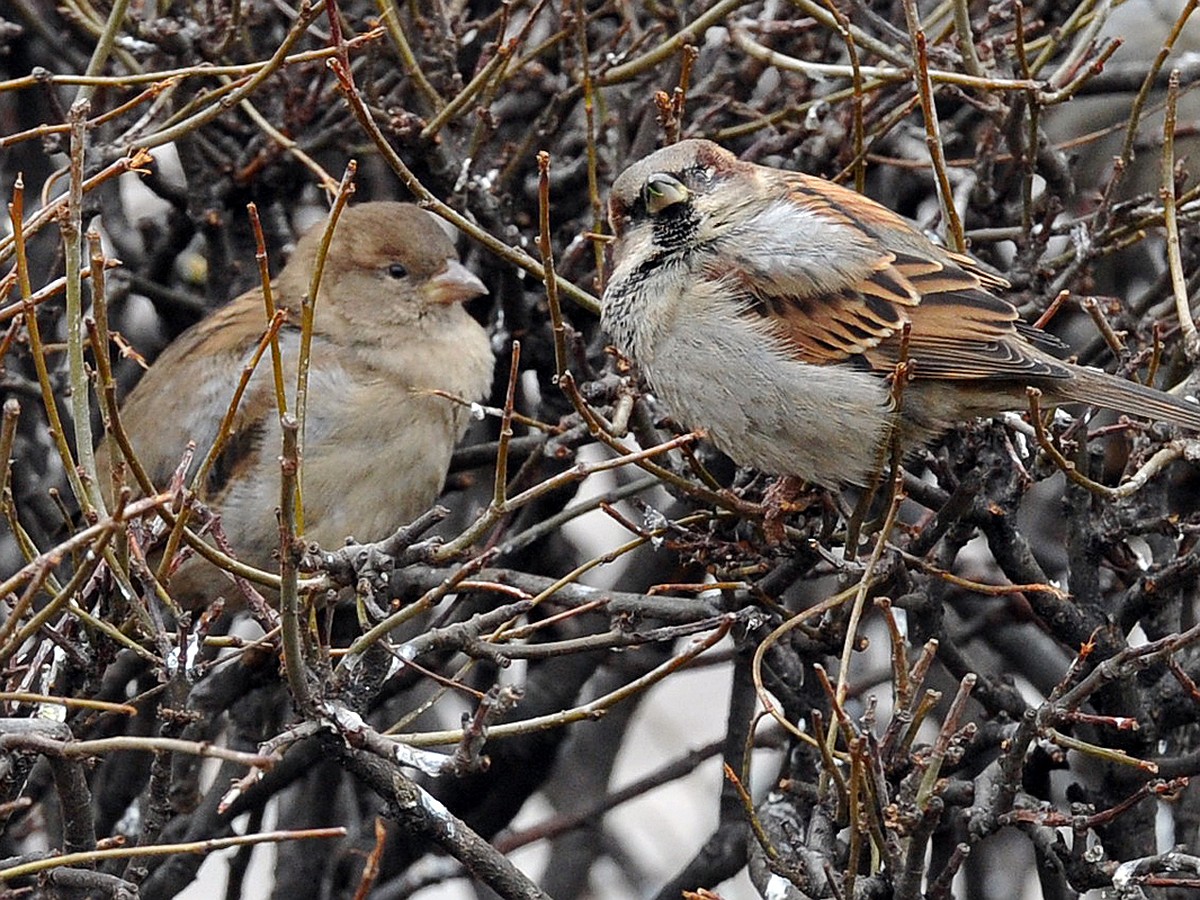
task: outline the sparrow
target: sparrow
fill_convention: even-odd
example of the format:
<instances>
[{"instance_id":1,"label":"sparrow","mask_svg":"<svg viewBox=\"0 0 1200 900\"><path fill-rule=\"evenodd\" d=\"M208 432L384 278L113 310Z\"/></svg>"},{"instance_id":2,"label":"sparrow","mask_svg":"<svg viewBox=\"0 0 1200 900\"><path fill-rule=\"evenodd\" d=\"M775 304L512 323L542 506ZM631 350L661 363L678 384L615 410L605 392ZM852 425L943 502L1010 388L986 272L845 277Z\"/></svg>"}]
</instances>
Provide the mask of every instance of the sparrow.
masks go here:
<instances>
[{"instance_id":1,"label":"sparrow","mask_svg":"<svg viewBox=\"0 0 1200 900\"><path fill-rule=\"evenodd\" d=\"M608 212L615 237L611 276L602 299L602 323L620 351L637 363L650 387L677 419L706 433L710 440L739 464L829 487L869 484L895 434L905 449L925 443L959 421L1027 407L1027 387L1037 387L1051 403L1078 402L1128 412L1200 430L1200 406L1056 356L1066 347L1056 338L1021 320L1014 306L999 295L1009 284L972 258L936 245L893 211L847 188L820 178L745 162L709 140L684 140L636 162L615 179ZM902 359L909 363L909 380L896 403L889 379Z\"/></svg>"},{"instance_id":2,"label":"sparrow","mask_svg":"<svg viewBox=\"0 0 1200 900\"><path fill-rule=\"evenodd\" d=\"M335 547L350 535L366 541L380 540L427 509L441 492L453 449L469 423L469 408L449 398L482 401L492 383L493 357L487 332L465 310L463 302L487 292L483 283L460 262L452 240L431 214L412 204L372 201L343 210L329 246L315 308L302 467L304 539ZM242 370L254 352L268 324L261 288L245 293L183 333L166 348L120 406L120 416L136 453L157 488L168 484L192 440L198 450L185 484L215 439ZM270 353L257 366L235 416L232 434L198 495L216 513L236 557L252 565L277 570L281 432ZM279 336L289 412L294 415L302 298L308 291L324 223L304 235L272 284L274 303L289 314ZM236 588L212 565L196 555L171 575L168 590L185 609L203 607L221 594L237 603ZM101 480L111 471L109 437L97 453Z\"/></svg>"}]
</instances>

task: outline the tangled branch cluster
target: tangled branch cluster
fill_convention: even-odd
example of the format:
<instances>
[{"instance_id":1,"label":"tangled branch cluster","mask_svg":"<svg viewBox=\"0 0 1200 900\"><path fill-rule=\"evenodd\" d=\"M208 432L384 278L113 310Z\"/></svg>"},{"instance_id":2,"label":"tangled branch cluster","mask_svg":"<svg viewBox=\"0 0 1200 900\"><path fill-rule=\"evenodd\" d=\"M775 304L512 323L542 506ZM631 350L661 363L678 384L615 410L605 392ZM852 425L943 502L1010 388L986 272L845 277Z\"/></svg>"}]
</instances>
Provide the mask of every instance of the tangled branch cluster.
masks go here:
<instances>
[{"instance_id":1,"label":"tangled branch cluster","mask_svg":"<svg viewBox=\"0 0 1200 900\"><path fill-rule=\"evenodd\" d=\"M173 897L193 881L207 851L234 846L226 896L242 896L255 846L275 843L277 896L443 896L438 889L467 878L505 898L605 896L1014 897L1034 878L1046 898L1110 887L1123 897L1200 884L1197 820L1200 526L1194 442L1129 421L1027 415L965 424L907 465L870 517L817 490L779 521L764 521L765 477L742 471L672 426L597 330L596 305L605 278L605 188L626 164L681 136L708 136L754 161L844 179L1003 271L1024 314L1064 333L1083 360L1159 384L1184 383L1200 352L1189 306L1200 290L1200 190L1185 168L1194 65L1167 52L1200 42L1191 1L931 3L836 0L630 4L621 0L221 1L165 4L13 1L0 18L0 168L13 222L0 243L2 381L0 623L0 880L6 895ZM356 199L417 199L468 234L466 258L492 291L478 310L500 351L489 413L458 454L446 504L377 545L306 549L298 588L312 614L282 621L265 606L231 630L228 614L172 615L168 591L139 560L182 504L204 504L177 485L103 509L91 449L140 364L205 312L258 282L252 202L270 259L284 257L302 221L352 189ZM703 844L656 868L603 816L718 757L726 777L661 817L682 832L699 810L715 823ZM619 752L630 753L635 709L652 723L665 712L648 689L677 683L686 668L705 668L724 691L686 693L686 715L717 742L658 743L633 784L612 779ZM508 854L533 843L549 847L544 872ZM1118 53L1122 15L1150 49ZM240 577L279 587L280 573L237 570Z\"/></svg>"}]
</instances>

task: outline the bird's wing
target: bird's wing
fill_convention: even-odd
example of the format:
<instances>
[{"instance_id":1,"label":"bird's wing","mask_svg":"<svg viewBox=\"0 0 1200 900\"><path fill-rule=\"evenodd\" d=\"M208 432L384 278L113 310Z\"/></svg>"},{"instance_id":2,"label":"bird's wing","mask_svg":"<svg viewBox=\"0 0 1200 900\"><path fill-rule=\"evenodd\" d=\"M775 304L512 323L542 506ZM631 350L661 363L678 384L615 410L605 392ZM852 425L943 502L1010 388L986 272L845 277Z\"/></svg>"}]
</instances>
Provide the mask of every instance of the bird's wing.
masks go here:
<instances>
[{"instance_id":1,"label":"bird's wing","mask_svg":"<svg viewBox=\"0 0 1200 900\"><path fill-rule=\"evenodd\" d=\"M251 357L266 326L261 294L243 295L178 336L155 361L120 407L121 421L142 464L155 486L162 489L178 466L189 441L196 442L196 458L188 477L213 445L246 363ZM249 456L255 455L264 433L276 412L270 356L266 354L259 362L235 413L227 443L211 469L204 491L209 498L215 496ZM99 463L106 465L110 448L103 446ZM281 342L294 340L291 334L281 331Z\"/></svg>"},{"instance_id":2,"label":"bird's wing","mask_svg":"<svg viewBox=\"0 0 1200 900\"><path fill-rule=\"evenodd\" d=\"M826 279L835 287L809 291L748 275L736 286L746 299L746 315L762 318L799 360L819 365L856 360L877 371L891 371L901 358L904 326L909 325L906 355L914 364L914 377L969 379L1051 379L1069 377L1069 371L1043 352L1060 347L1056 339L1021 321L1014 306L992 292L1008 285L966 255L949 252L930 243L899 216L845 188L822 184L820 193L810 190L806 176L787 175L790 200L811 208L814 204L866 231L868 239L854 249L855 263L838 270L846 274ZM884 229L889 231L887 244L875 235ZM804 234L795 235L796 242L807 240Z\"/></svg>"}]
</instances>

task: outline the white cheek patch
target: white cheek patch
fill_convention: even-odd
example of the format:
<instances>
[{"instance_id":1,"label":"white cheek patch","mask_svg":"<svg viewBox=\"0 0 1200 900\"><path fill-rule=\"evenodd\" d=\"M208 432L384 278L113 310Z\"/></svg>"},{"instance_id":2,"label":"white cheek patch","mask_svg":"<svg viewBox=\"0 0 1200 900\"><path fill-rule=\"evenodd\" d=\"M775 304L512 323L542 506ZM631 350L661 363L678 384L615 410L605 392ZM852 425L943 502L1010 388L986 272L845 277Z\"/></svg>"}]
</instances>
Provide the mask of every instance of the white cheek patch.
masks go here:
<instances>
[{"instance_id":1,"label":"white cheek patch","mask_svg":"<svg viewBox=\"0 0 1200 900\"><path fill-rule=\"evenodd\" d=\"M609 281L616 281L623 277L627 277L627 273L636 268L654 252L654 236L652 226L648 223L642 223L628 229L620 238L618 259L612 275Z\"/></svg>"}]
</instances>

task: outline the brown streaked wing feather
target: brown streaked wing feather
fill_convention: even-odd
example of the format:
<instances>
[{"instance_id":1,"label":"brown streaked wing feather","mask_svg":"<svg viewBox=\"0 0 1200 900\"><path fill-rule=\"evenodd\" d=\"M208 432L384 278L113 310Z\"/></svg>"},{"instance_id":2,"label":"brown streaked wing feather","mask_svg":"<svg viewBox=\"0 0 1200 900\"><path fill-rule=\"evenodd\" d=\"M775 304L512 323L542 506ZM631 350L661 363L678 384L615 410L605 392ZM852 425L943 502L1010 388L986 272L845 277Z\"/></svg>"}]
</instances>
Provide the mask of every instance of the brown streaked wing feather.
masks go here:
<instances>
[{"instance_id":1,"label":"brown streaked wing feather","mask_svg":"<svg viewBox=\"0 0 1200 900\"><path fill-rule=\"evenodd\" d=\"M793 197L807 207L824 210L831 219L864 230L882 242L879 232L904 235L913 240L902 242L911 247L927 242L910 222L892 210L847 187L800 173L782 173L782 177ZM955 289L962 286L964 280L987 290L1003 290L1011 286L1003 277L984 268L980 262L967 255L931 245L942 259L936 259L921 252L912 253L896 252L894 268L912 279L927 277L931 279L926 285L916 285L921 293ZM935 288L936 275L948 275L947 287Z\"/></svg>"},{"instance_id":2,"label":"brown streaked wing feather","mask_svg":"<svg viewBox=\"0 0 1200 900\"><path fill-rule=\"evenodd\" d=\"M897 262L922 295L922 304L909 315L912 323L908 354L915 363L915 376L965 379L998 378L1067 378L1068 370L1029 352L1028 342L1050 349L1056 347L1056 340L1021 321L1014 305L990 291L1009 287L1003 278L987 271L971 257L945 250L946 263L918 256L901 257ZM871 362L876 367L892 368L899 359L899 340L880 347Z\"/></svg>"},{"instance_id":3,"label":"brown streaked wing feather","mask_svg":"<svg viewBox=\"0 0 1200 900\"><path fill-rule=\"evenodd\" d=\"M890 372L900 359L903 326L909 322L908 358L914 362L914 376L961 379L1059 379L1069 377L1069 370L1033 351L1030 343L1052 352L1061 346L1053 338L1022 322L1012 304L988 292L977 269L966 270L934 259L911 256L883 258L881 268L837 294L812 297L766 295L745 284L749 313L767 317L776 332L799 360L819 366L858 357L877 371ZM998 277L988 275L988 284L999 284Z\"/></svg>"},{"instance_id":4,"label":"brown streaked wing feather","mask_svg":"<svg viewBox=\"0 0 1200 900\"><path fill-rule=\"evenodd\" d=\"M896 265L896 256L880 246L863 248L869 270L865 277L834 292L806 296L770 292L767 285L757 281L743 283L740 290L747 299L747 313L769 319L773 329L799 360L820 366L858 356L898 333L907 320L907 310L921 302L920 291L910 282L908 270ZM809 209L820 210L832 220L857 228L865 224L873 228L906 227L902 219L888 209L865 199L850 189L797 173L770 173L781 180L795 202Z\"/></svg>"},{"instance_id":5,"label":"brown streaked wing feather","mask_svg":"<svg viewBox=\"0 0 1200 900\"><path fill-rule=\"evenodd\" d=\"M1019 318L1015 323L1016 330L1020 336L1040 349L1057 356L1066 356L1070 354L1071 350L1070 346L1057 336L1041 329Z\"/></svg>"},{"instance_id":6,"label":"brown streaked wing feather","mask_svg":"<svg viewBox=\"0 0 1200 900\"><path fill-rule=\"evenodd\" d=\"M959 267L950 257L944 261L932 257L900 252L896 257L894 267L908 279L921 297L942 293L975 291L987 293L980 275L980 269Z\"/></svg>"},{"instance_id":7,"label":"brown streaked wing feather","mask_svg":"<svg viewBox=\"0 0 1200 900\"><path fill-rule=\"evenodd\" d=\"M947 250L945 252L949 260L966 272L974 276L982 287L988 290L1007 290L1011 285L1007 280L998 274L985 269L979 261L967 255Z\"/></svg>"},{"instance_id":8,"label":"brown streaked wing feather","mask_svg":"<svg viewBox=\"0 0 1200 900\"><path fill-rule=\"evenodd\" d=\"M238 297L210 313L175 338L154 361L154 365L145 377L151 377L155 366L163 366L164 370L191 358L197 348L203 344L207 356L218 357L226 353L240 353L252 346L266 328L267 320L261 289L254 289ZM276 295L276 306L280 305L280 297Z\"/></svg>"},{"instance_id":9,"label":"brown streaked wing feather","mask_svg":"<svg viewBox=\"0 0 1200 900\"><path fill-rule=\"evenodd\" d=\"M215 461L204 487L207 499L218 502L229 484L238 480L242 472L260 459L262 442L271 434L277 432L272 420L278 416L270 354L263 354L239 404L225 445ZM253 299L258 309L244 297L218 312L229 310L242 321L230 328L230 320L218 324L213 339L223 338L230 342L230 350L238 353L242 365L247 364L265 329L265 313L260 292L255 292ZM295 314L279 330L281 342L289 333L294 337L300 333ZM241 374L240 365L229 372L229 400ZM285 349L285 383L290 383L294 375ZM250 331L251 339L247 340L247 324L251 330L257 324L259 331ZM223 416L227 407L223 407L219 413ZM242 306L239 310L231 310L235 306ZM209 448L199 448L202 453Z\"/></svg>"},{"instance_id":10,"label":"brown streaked wing feather","mask_svg":"<svg viewBox=\"0 0 1200 900\"><path fill-rule=\"evenodd\" d=\"M793 172L783 178L796 201L867 232L864 239L878 241L878 258L869 274L833 293L811 296L769 294L761 283L742 284L749 314L767 317L784 343L804 362L823 365L858 357L878 371L889 371L899 362L904 324L911 324L907 351L917 377L972 379L997 378L1068 378L1068 370L1032 351L1031 343L1050 349L1054 343L1020 321L1014 306L991 292L1008 287L1008 283L970 257L929 245L901 216L847 188L822 181L818 189L809 177ZM898 250L885 249L880 232L898 236Z\"/></svg>"},{"instance_id":11,"label":"brown streaked wing feather","mask_svg":"<svg viewBox=\"0 0 1200 900\"><path fill-rule=\"evenodd\" d=\"M209 451L208 444L232 397L242 368L265 328L265 311L259 290L239 297L178 336L161 354L121 406L122 421L132 437L140 459L157 488L163 486L177 466L187 441L196 439L198 458ZM273 380L260 372L247 388L234 421L230 439L212 471L205 489L209 499L219 492L230 475L239 467L238 457L250 451L254 442L245 438L260 429L263 417L274 413ZM178 396L180 385L204 386L216 384L228 390L199 391L186 397ZM270 357L263 357L258 366L270 370ZM190 415L179 413L190 405Z\"/></svg>"},{"instance_id":12,"label":"brown streaked wing feather","mask_svg":"<svg viewBox=\"0 0 1200 900\"><path fill-rule=\"evenodd\" d=\"M218 501L229 484L238 480L242 471L250 469L260 459L262 443L274 430L270 421L278 415L272 378L256 377L248 386L241 400L226 443L211 468L204 488L206 500ZM271 369L269 356L259 361L259 368Z\"/></svg>"},{"instance_id":13,"label":"brown streaked wing feather","mask_svg":"<svg viewBox=\"0 0 1200 900\"><path fill-rule=\"evenodd\" d=\"M818 298L772 295L746 290L749 299L748 312L761 315L770 320L773 328L800 360L818 365L832 363L862 354L898 333L907 319L904 304L880 297L890 287L886 285L869 291L850 289L836 295L823 295Z\"/></svg>"},{"instance_id":14,"label":"brown streaked wing feather","mask_svg":"<svg viewBox=\"0 0 1200 900\"><path fill-rule=\"evenodd\" d=\"M1069 369L1035 352L1017 326L1020 321L1013 305L983 290L967 289L925 295L921 305L909 313L912 324L907 355L914 363L914 378L933 377L951 379L1058 379L1071 377ZM900 359L901 342L898 336L863 354L873 368L883 371L892 369Z\"/></svg>"},{"instance_id":15,"label":"brown streaked wing feather","mask_svg":"<svg viewBox=\"0 0 1200 900\"><path fill-rule=\"evenodd\" d=\"M789 172L783 173L772 170L772 175L780 177L797 202L811 209L822 209L830 219L873 233L879 230L886 231L900 229L911 231L912 227L905 219L890 209L845 186L801 173Z\"/></svg>"},{"instance_id":16,"label":"brown streaked wing feather","mask_svg":"<svg viewBox=\"0 0 1200 900\"><path fill-rule=\"evenodd\" d=\"M891 254L881 256L877 268L865 277L837 292L811 296L766 293L759 282L742 284L742 291L748 299L747 312L768 318L773 328L800 360L819 366L858 356L873 361L872 351L896 342L905 324L920 317L922 297L909 271L925 280L939 272L935 262L928 272L912 266L898 266Z\"/></svg>"}]
</instances>

